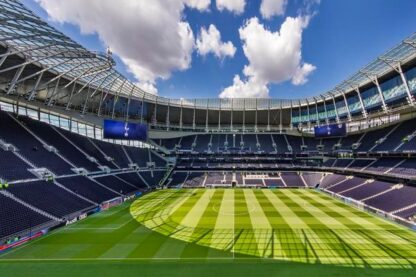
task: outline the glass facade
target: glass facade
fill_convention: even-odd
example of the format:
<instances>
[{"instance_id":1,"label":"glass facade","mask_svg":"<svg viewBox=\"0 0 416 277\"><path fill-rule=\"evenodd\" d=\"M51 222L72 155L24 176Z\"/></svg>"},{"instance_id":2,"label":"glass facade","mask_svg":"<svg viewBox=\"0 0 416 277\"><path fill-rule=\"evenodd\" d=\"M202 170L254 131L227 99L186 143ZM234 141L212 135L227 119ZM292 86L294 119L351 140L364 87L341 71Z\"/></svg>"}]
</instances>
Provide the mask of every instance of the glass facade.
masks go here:
<instances>
[{"instance_id":1,"label":"glass facade","mask_svg":"<svg viewBox=\"0 0 416 277\"><path fill-rule=\"evenodd\" d=\"M17 113L22 116L27 116L35 120L38 120L49 124L72 132L81 135L89 137L94 139L106 141L111 143L124 145L133 146L141 148L153 148L152 146L144 142L138 141L132 141L110 140L103 139L103 131L101 126L96 126L83 122L78 121L62 115L56 114L51 113L46 111L33 109L28 107L21 106L17 106L13 104L0 101L0 110L14 113L18 112Z\"/></svg>"}]
</instances>

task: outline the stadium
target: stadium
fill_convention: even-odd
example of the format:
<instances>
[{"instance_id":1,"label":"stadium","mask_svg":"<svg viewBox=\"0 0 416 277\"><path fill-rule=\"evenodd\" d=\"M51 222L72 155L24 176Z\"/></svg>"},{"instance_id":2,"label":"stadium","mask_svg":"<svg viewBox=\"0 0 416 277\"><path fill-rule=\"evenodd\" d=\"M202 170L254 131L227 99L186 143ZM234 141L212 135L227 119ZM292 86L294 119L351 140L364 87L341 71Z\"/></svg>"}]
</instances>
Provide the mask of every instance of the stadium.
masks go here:
<instances>
[{"instance_id":1,"label":"stadium","mask_svg":"<svg viewBox=\"0 0 416 277\"><path fill-rule=\"evenodd\" d=\"M146 92L117 69L115 60L110 52L91 51L61 32L19 1L1 0L0 5L0 272L2 276L87 276L92 274L110 276L118 274L152 276L247 276L296 275L323 276L364 275L413 276L416 264L416 32L404 38L390 49L327 92L299 99L260 98L168 98Z\"/></svg>"}]
</instances>

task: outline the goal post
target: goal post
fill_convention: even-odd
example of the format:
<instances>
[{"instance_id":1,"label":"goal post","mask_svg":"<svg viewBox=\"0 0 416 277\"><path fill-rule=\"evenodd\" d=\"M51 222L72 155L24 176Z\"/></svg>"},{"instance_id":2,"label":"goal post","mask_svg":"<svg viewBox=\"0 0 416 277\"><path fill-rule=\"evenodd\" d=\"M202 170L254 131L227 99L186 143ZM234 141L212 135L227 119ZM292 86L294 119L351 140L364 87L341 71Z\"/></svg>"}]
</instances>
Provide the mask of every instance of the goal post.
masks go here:
<instances>
[{"instance_id":1,"label":"goal post","mask_svg":"<svg viewBox=\"0 0 416 277\"><path fill-rule=\"evenodd\" d=\"M117 197L110 200L104 201L105 202L101 203L100 208L102 210L107 210L115 206L117 206L123 203L123 198L121 197Z\"/></svg>"}]
</instances>

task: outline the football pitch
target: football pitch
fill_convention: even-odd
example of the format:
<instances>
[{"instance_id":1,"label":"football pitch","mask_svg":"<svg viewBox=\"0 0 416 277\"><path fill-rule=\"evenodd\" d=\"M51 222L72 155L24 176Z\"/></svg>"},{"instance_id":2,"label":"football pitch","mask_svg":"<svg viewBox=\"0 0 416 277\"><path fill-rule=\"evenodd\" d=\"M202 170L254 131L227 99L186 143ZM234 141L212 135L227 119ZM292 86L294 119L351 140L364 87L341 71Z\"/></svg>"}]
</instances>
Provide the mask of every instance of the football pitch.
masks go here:
<instances>
[{"instance_id":1,"label":"football pitch","mask_svg":"<svg viewBox=\"0 0 416 277\"><path fill-rule=\"evenodd\" d=\"M234 276L270 276L274 274L320 276L327 274L357 274L404 276L416 275L416 233L403 227L358 210L315 190L299 189L172 189L152 192L134 201L95 215L77 223L60 229L20 247L0 255L0 276L29 276L39 275L47 276L85 276L111 276L123 274L142 276L212 276L216 274Z\"/></svg>"}]
</instances>

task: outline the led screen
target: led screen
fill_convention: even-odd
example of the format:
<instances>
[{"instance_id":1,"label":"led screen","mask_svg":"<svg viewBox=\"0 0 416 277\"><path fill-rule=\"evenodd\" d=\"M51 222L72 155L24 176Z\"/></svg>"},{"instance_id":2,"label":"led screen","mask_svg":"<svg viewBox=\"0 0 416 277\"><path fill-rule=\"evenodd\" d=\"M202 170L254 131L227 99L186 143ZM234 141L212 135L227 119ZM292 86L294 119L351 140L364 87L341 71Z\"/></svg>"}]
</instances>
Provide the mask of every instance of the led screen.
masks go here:
<instances>
[{"instance_id":1,"label":"led screen","mask_svg":"<svg viewBox=\"0 0 416 277\"><path fill-rule=\"evenodd\" d=\"M346 124L329 124L331 125L319 126L315 126L314 129L315 137L319 138L328 137L339 137L346 136Z\"/></svg>"},{"instance_id":2,"label":"led screen","mask_svg":"<svg viewBox=\"0 0 416 277\"><path fill-rule=\"evenodd\" d=\"M147 141L147 125L134 123L125 122L110 120L104 120L104 138L107 139L131 140Z\"/></svg>"}]
</instances>

